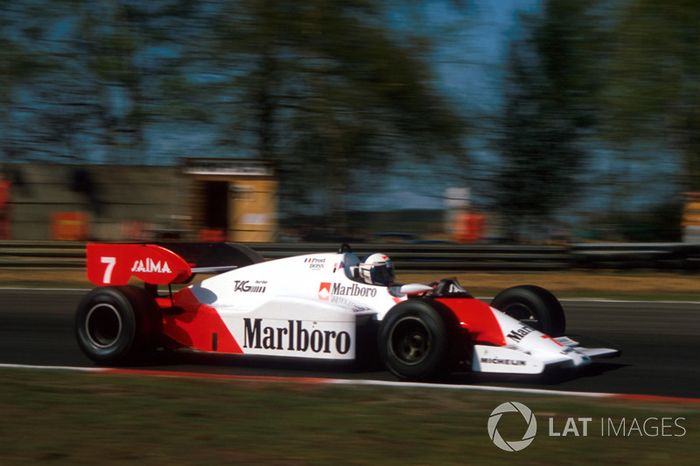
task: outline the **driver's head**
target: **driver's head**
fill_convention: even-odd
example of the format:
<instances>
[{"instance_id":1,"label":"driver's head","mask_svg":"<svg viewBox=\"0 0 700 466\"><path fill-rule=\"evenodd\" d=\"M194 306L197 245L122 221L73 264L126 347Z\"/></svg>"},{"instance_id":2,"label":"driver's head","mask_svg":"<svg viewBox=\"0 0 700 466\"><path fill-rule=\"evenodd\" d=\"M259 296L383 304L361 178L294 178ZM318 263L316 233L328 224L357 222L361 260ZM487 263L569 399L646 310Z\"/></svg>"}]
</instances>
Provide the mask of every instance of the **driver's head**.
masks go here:
<instances>
[{"instance_id":1,"label":"driver's head","mask_svg":"<svg viewBox=\"0 0 700 466\"><path fill-rule=\"evenodd\" d=\"M383 285L387 286L393 284L394 280L394 269L392 261L387 255L380 253L375 253L366 258L364 262L359 265L359 275L365 283L377 285Z\"/></svg>"}]
</instances>

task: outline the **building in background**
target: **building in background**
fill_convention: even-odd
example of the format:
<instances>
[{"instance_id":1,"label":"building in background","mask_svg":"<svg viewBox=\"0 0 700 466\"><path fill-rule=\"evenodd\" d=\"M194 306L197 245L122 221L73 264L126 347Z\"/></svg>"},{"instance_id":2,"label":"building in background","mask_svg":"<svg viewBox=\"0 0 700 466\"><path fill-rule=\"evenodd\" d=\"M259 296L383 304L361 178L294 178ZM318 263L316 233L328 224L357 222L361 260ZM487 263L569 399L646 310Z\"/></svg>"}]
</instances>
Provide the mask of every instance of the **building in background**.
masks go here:
<instances>
[{"instance_id":1,"label":"building in background","mask_svg":"<svg viewBox=\"0 0 700 466\"><path fill-rule=\"evenodd\" d=\"M38 163L18 164L12 168L22 174L23 186L12 190L0 212L5 214L10 238L26 240L68 240L145 241L158 240L271 241L277 237L277 183L268 165L255 160L199 159L186 159L181 166L74 165Z\"/></svg>"},{"instance_id":2,"label":"building in background","mask_svg":"<svg viewBox=\"0 0 700 466\"><path fill-rule=\"evenodd\" d=\"M683 216L683 241L686 243L700 243L700 192L690 192L685 194L686 199Z\"/></svg>"},{"instance_id":3,"label":"building in background","mask_svg":"<svg viewBox=\"0 0 700 466\"><path fill-rule=\"evenodd\" d=\"M277 234L277 181L270 165L262 161L246 159L189 158L184 160L183 171L189 179L190 193L191 227L199 233L199 239L211 241L224 240L239 242L264 242L275 241Z\"/></svg>"}]
</instances>

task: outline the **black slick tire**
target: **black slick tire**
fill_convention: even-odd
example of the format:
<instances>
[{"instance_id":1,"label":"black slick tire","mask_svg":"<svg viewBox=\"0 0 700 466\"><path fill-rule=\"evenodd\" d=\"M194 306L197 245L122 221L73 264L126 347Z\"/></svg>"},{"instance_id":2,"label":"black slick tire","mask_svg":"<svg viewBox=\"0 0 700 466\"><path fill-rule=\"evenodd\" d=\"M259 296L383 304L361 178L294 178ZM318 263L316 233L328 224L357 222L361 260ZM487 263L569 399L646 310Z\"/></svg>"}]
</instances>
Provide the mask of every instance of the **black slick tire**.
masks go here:
<instances>
[{"instance_id":1,"label":"black slick tire","mask_svg":"<svg viewBox=\"0 0 700 466\"><path fill-rule=\"evenodd\" d=\"M378 333L378 347L380 359L388 370L401 379L418 380L426 380L438 378L445 375L449 368L449 354L450 344L447 324L437 309L427 301L419 300L409 300L397 305L389 311L382 321Z\"/></svg>"},{"instance_id":2,"label":"black slick tire","mask_svg":"<svg viewBox=\"0 0 700 466\"><path fill-rule=\"evenodd\" d=\"M92 290L81 301L75 314L75 330L78 346L91 360L100 365L123 365L137 362L142 355L155 346L160 330L160 315L153 299L144 289L131 286L121 287L102 287Z\"/></svg>"},{"instance_id":3,"label":"black slick tire","mask_svg":"<svg viewBox=\"0 0 700 466\"><path fill-rule=\"evenodd\" d=\"M551 336L556 337L564 335L566 328L566 322L564 312L561 304L555 296L544 288L532 285L523 285L506 289L499 293L491 302L491 306L526 324Z\"/></svg>"}]
</instances>

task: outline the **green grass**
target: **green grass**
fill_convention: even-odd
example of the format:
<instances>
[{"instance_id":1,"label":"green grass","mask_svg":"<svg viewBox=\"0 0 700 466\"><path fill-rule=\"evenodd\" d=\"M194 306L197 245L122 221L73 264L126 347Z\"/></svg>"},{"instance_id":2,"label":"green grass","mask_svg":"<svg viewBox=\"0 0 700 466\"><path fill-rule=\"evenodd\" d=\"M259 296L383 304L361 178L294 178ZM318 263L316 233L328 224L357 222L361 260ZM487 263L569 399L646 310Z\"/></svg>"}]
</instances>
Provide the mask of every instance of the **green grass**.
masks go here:
<instances>
[{"instance_id":1,"label":"green grass","mask_svg":"<svg viewBox=\"0 0 700 466\"><path fill-rule=\"evenodd\" d=\"M391 464L454 465L602 464L695 465L700 454L700 405L662 404L430 389L313 385L162 378L2 369L0 389L0 464L144 464L148 465L215 464ZM553 416L561 427L565 417L685 417L686 437L649 437L601 438L598 432L588 437L547 437L547 417ZM506 453L496 448L488 438L486 427L488 415L501 401L523 401L537 414L539 434L532 445L520 453Z\"/></svg>"}]
</instances>

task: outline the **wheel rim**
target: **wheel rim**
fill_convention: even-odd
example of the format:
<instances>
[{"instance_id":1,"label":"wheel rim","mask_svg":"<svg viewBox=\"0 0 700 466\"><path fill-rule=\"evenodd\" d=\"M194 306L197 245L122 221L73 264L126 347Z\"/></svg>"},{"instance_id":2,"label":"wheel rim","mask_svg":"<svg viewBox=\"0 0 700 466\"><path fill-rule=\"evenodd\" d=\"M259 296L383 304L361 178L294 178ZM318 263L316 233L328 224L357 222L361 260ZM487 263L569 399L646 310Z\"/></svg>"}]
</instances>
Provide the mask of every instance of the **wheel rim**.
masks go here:
<instances>
[{"instance_id":1,"label":"wheel rim","mask_svg":"<svg viewBox=\"0 0 700 466\"><path fill-rule=\"evenodd\" d=\"M413 317L404 317L397 322L393 327L389 337L389 346L390 350L395 357L404 364L409 365L416 365L421 363L428 356L431 346L431 338L430 333L425 325L420 319Z\"/></svg>"},{"instance_id":2,"label":"wheel rim","mask_svg":"<svg viewBox=\"0 0 700 466\"><path fill-rule=\"evenodd\" d=\"M102 303L94 306L89 310L85 320L85 329L87 337L90 343L96 347L101 348L107 348L116 344L122 332L123 325L121 316L115 307L110 304Z\"/></svg>"},{"instance_id":3,"label":"wheel rim","mask_svg":"<svg viewBox=\"0 0 700 466\"><path fill-rule=\"evenodd\" d=\"M540 322L530 307L522 303L515 303L505 307L502 311L506 314L533 328L540 329Z\"/></svg>"}]
</instances>

